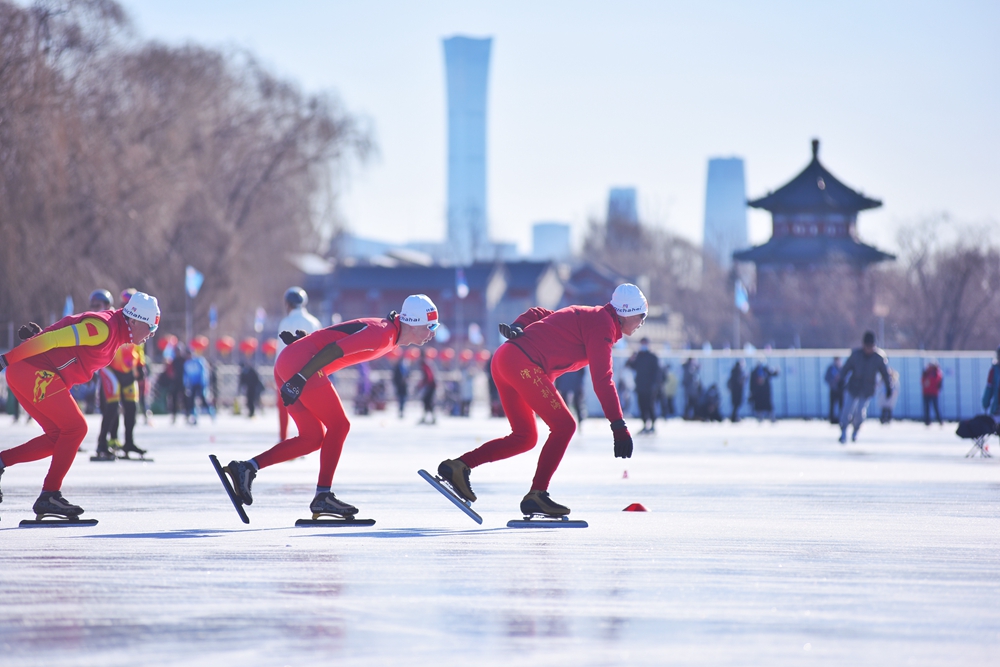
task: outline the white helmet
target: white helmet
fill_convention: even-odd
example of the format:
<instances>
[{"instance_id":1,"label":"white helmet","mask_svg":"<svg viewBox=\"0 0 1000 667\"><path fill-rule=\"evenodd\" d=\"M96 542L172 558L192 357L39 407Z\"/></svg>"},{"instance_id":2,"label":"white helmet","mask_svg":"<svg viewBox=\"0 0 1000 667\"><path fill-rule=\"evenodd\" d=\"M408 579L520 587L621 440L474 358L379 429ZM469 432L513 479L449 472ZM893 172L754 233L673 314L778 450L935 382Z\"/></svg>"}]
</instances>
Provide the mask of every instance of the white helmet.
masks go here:
<instances>
[{"instance_id":1,"label":"white helmet","mask_svg":"<svg viewBox=\"0 0 1000 667\"><path fill-rule=\"evenodd\" d=\"M160 318L160 310L156 298L142 292L137 292L131 296L129 301L123 308L123 314L128 318L134 319L147 324L150 328L151 333L155 332L158 326Z\"/></svg>"},{"instance_id":2,"label":"white helmet","mask_svg":"<svg viewBox=\"0 0 1000 667\"><path fill-rule=\"evenodd\" d=\"M646 314L648 310L647 300L639 288L635 284L626 283L618 286L615 290L611 299L611 304L619 315L625 317L640 314Z\"/></svg>"},{"instance_id":3,"label":"white helmet","mask_svg":"<svg viewBox=\"0 0 1000 667\"><path fill-rule=\"evenodd\" d=\"M425 325L433 331L439 326L438 311L435 305L430 298L423 294L408 296L405 300L399 314L399 320L403 323L414 326L418 326Z\"/></svg>"}]
</instances>

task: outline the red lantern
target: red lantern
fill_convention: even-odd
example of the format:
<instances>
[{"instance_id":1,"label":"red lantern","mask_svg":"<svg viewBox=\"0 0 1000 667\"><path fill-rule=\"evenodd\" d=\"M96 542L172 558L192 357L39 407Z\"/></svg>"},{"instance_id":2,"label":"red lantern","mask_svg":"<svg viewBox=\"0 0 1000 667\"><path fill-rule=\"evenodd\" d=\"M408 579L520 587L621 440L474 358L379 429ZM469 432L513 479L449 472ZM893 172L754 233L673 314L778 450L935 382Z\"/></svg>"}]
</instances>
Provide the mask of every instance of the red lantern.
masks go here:
<instances>
[{"instance_id":1,"label":"red lantern","mask_svg":"<svg viewBox=\"0 0 1000 667\"><path fill-rule=\"evenodd\" d=\"M483 349L476 354L476 358L480 361L484 362L491 358L491 354L489 350Z\"/></svg>"},{"instance_id":2,"label":"red lantern","mask_svg":"<svg viewBox=\"0 0 1000 667\"><path fill-rule=\"evenodd\" d=\"M391 360L397 360L403 355L403 351L398 347L394 347L388 355Z\"/></svg>"},{"instance_id":3,"label":"red lantern","mask_svg":"<svg viewBox=\"0 0 1000 667\"><path fill-rule=\"evenodd\" d=\"M470 362L474 357L474 352L470 349L464 349L460 354L460 360L464 362Z\"/></svg>"},{"instance_id":4,"label":"red lantern","mask_svg":"<svg viewBox=\"0 0 1000 667\"><path fill-rule=\"evenodd\" d=\"M202 353L209 347L209 339L203 335L197 335L190 341L189 346L192 351Z\"/></svg>"},{"instance_id":5,"label":"red lantern","mask_svg":"<svg viewBox=\"0 0 1000 667\"><path fill-rule=\"evenodd\" d=\"M277 340L273 338L268 338L270 339L265 340L261 348L264 353L269 357L276 355L278 344Z\"/></svg>"},{"instance_id":6,"label":"red lantern","mask_svg":"<svg viewBox=\"0 0 1000 667\"><path fill-rule=\"evenodd\" d=\"M429 359L435 359L438 355L438 350L434 348L428 348L425 352L425 356Z\"/></svg>"},{"instance_id":7,"label":"red lantern","mask_svg":"<svg viewBox=\"0 0 1000 667\"><path fill-rule=\"evenodd\" d=\"M157 338L157 347L161 352L165 351L169 347L175 347L178 342L177 336L171 334L171 335L164 336Z\"/></svg>"},{"instance_id":8,"label":"red lantern","mask_svg":"<svg viewBox=\"0 0 1000 667\"><path fill-rule=\"evenodd\" d=\"M256 350L258 346L258 342L256 338L248 337L240 341L239 348L240 352L248 356L252 355Z\"/></svg>"},{"instance_id":9,"label":"red lantern","mask_svg":"<svg viewBox=\"0 0 1000 667\"><path fill-rule=\"evenodd\" d=\"M221 336L216 342L215 344L217 351L224 355L230 354L235 347L236 344L234 339L230 336Z\"/></svg>"},{"instance_id":10,"label":"red lantern","mask_svg":"<svg viewBox=\"0 0 1000 667\"><path fill-rule=\"evenodd\" d=\"M409 347L405 353L406 358L410 360L414 360L420 357L420 352L418 348L414 347Z\"/></svg>"},{"instance_id":11,"label":"red lantern","mask_svg":"<svg viewBox=\"0 0 1000 667\"><path fill-rule=\"evenodd\" d=\"M450 348L446 348L441 351L441 358L446 361L450 361L454 359L456 355L454 349Z\"/></svg>"}]
</instances>

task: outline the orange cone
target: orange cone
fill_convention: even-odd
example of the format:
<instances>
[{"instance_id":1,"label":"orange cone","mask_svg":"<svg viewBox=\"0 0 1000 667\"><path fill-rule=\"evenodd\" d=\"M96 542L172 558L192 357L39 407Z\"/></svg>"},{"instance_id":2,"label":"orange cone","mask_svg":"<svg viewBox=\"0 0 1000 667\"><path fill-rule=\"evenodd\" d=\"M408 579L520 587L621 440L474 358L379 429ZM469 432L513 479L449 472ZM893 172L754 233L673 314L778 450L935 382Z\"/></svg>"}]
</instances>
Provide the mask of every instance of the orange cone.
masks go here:
<instances>
[{"instance_id":1,"label":"orange cone","mask_svg":"<svg viewBox=\"0 0 1000 667\"><path fill-rule=\"evenodd\" d=\"M644 512L649 511L642 504L638 503L633 503L622 510L628 512Z\"/></svg>"}]
</instances>

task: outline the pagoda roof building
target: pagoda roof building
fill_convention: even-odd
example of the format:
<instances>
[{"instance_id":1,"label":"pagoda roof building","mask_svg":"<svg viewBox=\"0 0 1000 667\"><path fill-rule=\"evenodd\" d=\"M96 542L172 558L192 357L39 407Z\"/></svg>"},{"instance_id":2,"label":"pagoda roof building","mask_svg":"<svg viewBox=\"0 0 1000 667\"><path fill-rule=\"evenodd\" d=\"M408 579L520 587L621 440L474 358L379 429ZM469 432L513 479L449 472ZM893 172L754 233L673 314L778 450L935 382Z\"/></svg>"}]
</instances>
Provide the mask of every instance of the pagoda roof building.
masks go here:
<instances>
[{"instance_id":1,"label":"pagoda roof building","mask_svg":"<svg viewBox=\"0 0 1000 667\"><path fill-rule=\"evenodd\" d=\"M883 202L865 196L844 184L823 166L818 159L819 141L814 139L812 143L812 159L806 167L787 184L763 197L748 202L749 206L772 212L772 237L767 243L734 253L734 260L764 265L819 265L839 260L862 266L891 259L895 257L858 240L856 223L858 212L880 207Z\"/></svg>"}]
</instances>

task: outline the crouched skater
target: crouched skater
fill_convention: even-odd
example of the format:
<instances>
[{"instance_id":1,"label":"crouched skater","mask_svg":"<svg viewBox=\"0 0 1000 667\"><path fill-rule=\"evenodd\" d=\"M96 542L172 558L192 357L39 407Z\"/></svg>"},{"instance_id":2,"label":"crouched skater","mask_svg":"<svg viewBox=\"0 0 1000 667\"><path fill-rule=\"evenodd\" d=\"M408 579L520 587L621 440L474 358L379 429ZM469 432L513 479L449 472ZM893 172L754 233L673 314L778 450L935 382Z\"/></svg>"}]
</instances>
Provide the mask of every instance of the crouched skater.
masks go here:
<instances>
[{"instance_id":1,"label":"crouched skater","mask_svg":"<svg viewBox=\"0 0 1000 667\"><path fill-rule=\"evenodd\" d=\"M350 518L358 512L357 508L337 498L331 489L334 476L350 426L345 410L338 394L327 376L343 368L379 358L401 345L423 345L431 339L439 325L437 308L427 295L407 296L399 313L393 312L385 318L364 318L343 322L306 335L300 331L294 336L282 331L287 345L276 360L274 372L281 398L298 429L298 435L284 440L268 450L246 461L231 461L227 467L234 489L244 504L252 504L252 483L261 469L320 450L320 466L315 496L309 506L314 515L334 515Z\"/></svg>"},{"instance_id":2,"label":"crouched skater","mask_svg":"<svg viewBox=\"0 0 1000 667\"><path fill-rule=\"evenodd\" d=\"M53 457L40 494L32 508L38 517L48 516L77 519L85 510L68 502L61 494L62 483L88 430L87 423L69 388L88 382L96 371L108 365L120 347L129 344L138 346L155 333L159 323L160 311L155 298L137 291L122 309L69 315L44 330L34 323L22 327L18 334L26 342L0 357L0 370L6 368L8 386L25 410L43 429L44 433L19 446L0 452L0 476L8 466Z\"/></svg>"},{"instance_id":3,"label":"crouched skater","mask_svg":"<svg viewBox=\"0 0 1000 667\"><path fill-rule=\"evenodd\" d=\"M453 459L442 461L437 474L470 503L477 499L470 482L470 470L483 464L512 457L532 449L538 440L535 416L540 417L551 430L542 448L530 489L519 505L524 515L566 516L571 509L552 500L548 492L550 482L575 431L576 422L553 383L556 378L589 365L593 387L612 429L615 457L630 458L633 450L632 438L625 423L613 377L612 346L624 335L630 336L641 327L648 309L646 299L637 286L623 283L617 287L609 304L600 307L572 306L555 311L531 307L510 325L500 324L500 331L508 340L498 348L491 361L491 372L498 389L504 412L510 423L511 433Z\"/></svg>"}]
</instances>

